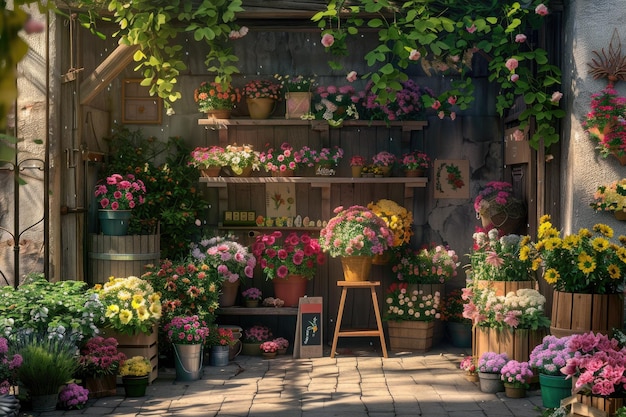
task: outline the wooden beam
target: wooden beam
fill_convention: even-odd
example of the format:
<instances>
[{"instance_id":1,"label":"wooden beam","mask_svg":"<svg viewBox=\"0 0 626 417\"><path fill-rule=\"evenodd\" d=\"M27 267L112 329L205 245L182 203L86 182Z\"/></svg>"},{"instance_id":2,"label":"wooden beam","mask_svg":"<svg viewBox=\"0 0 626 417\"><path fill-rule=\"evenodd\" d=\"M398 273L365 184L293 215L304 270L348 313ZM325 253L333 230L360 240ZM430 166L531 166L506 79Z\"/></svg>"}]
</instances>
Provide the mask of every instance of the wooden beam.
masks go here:
<instances>
[{"instance_id":1,"label":"wooden beam","mask_svg":"<svg viewBox=\"0 0 626 417\"><path fill-rule=\"evenodd\" d=\"M99 93L133 61L133 55L139 47L135 46L119 45L80 85L80 105L88 105L94 97Z\"/></svg>"}]
</instances>

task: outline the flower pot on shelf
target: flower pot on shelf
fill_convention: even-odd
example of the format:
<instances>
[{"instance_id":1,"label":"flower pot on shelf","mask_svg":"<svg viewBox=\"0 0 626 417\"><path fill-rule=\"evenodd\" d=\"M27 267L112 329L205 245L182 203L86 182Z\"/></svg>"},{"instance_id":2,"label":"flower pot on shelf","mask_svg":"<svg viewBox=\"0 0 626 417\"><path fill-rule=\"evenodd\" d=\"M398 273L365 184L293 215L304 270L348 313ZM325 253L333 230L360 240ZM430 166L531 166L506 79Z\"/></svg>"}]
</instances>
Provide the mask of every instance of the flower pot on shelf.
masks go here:
<instances>
[{"instance_id":1,"label":"flower pot on shelf","mask_svg":"<svg viewBox=\"0 0 626 417\"><path fill-rule=\"evenodd\" d=\"M505 390L504 384L499 373L490 373L478 372L480 390L485 393L494 393L501 392Z\"/></svg>"},{"instance_id":2,"label":"flower pot on shelf","mask_svg":"<svg viewBox=\"0 0 626 417\"><path fill-rule=\"evenodd\" d=\"M238 293L238 290L240 283L239 279L233 283L228 280L222 282L221 292L218 300L220 307L230 307L235 305Z\"/></svg>"},{"instance_id":3,"label":"flower pot on shelf","mask_svg":"<svg viewBox=\"0 0 626 417\"><path fill-rule=\"evenodd\" d=\"M259 305L259 300L245 300L245 306L249 308L257 308Z\"/></svg>"},{"instance_id":4,"label":"flower pot on shelf","mask_svg":"<svg viewBox=\"0 0 626 417\"><path fill-rule=\"evenodd\" d=\"M222 168L220 167L206 167L208 168L204 168L200 169L201 175L204 177L209 178L214 177L218 177L220 173Z\"/></svg>"},{"instance_id":5,"label":"flower pot on shelf","mask_svg":"<svg viewBox=\"0 0 626 417\"><path fill-rule=\"evenodd\" d=\"M149 376L147 375L145 376L126 376L122 377L122 381L124 388L126 397L142 397L146 395L146 390L149 383Z\"/></svg>"},{"instance_id":6,"label":"flower pot on shelf","mask_svg":"<svg viewBox=\"0 0 626 417\"><path fill-rule=\"evenodd\" d=\"M517 387L513 384L505 383L504 382L505 394L508 398L524 398L526 395L526 388L524 387Z\"/></svg>"},{"instance_id":7,"label":"flower pot on shelf","mask_svg":"<svg viewBox=\"0 0 626 417\"><path fill-rule=\"evenodd\" d=\"M214 118L215 119L229 119L231 118L232 110L230 109L214 109L216 110L211 110L207 111L207 118L210 119Z\"/></svg>"},{"instance_id":8,"label":"flower pot on shelf","mask_svg":"<svg viewBox=\"0 0 626 417\"><path fill-rule=\"evenodd\" d=\"M269 98L247 98L246 101L251 119L268 119L274 111L276 106L276 100Z\"/></svg>"},{"instance_id":9,"label":"flower pot on shelf","mask_svg":"<svg viewBox=\"0 0 626 417\"><path fill-rule=\"evenodd\" d=\"M98 217L99 219L101 232L105 235L118 236L123 236L127 234L129 226L129 222L132 214L131 210L98 210Z\"/></svg>"},{"instance_id":10,"label":"flower pot on shelf","mask_svg":"<svg viewBox=\"0 0 626 417\"><path fill-rule=\"evenodd\" d=\"M272 281L274 289L274 294L275 298L279 298L284 301L286 307L294 307L298 306L300 297L304 297L306 294L308 279L303 275L293 275L289 274L285 278L275 277Z\"/></svg>"},{"instance_id":11,"label":"flower pot on shelf","mask_svg":"<svg viewBox=\"0 0 626 417\"><path fill-rule=\"evenodd\" d=\"M373 259L371 256L342 256L341 260L345 281L365 281L369 280L369 276Z\"/></svg>"},{"instance_id":12,"label":"flower pot on shelf","mask_svg":"<svg viewBox=\"0 0 626 417\"><path fill-rule=\"evenodd\" d=\"M310 112L311 106L311 98L312 94L309 92L287 92L285 96L286 104L286 110L285 119L300 119L304 115Z\"/></svg>"},{"instance_id":13,"label":"flower pot on shelf","mask_svg":"<svg viewBox=\"0 0 626 417\"><path fill-rule=\"evenodd\" d=\"M405 171L405 176L408 177L424 177L425 171L422 169L408 169L406 170Z\"/></svg>"},{"instance_id":14,"label":"flower pot on shelf","mask_svg":"<svg viewBox=\"0 0 626 417\"><path fill-rule=\"evenodd\" d=\"M541 390L541 396L544 407L549 408L559 408L561 400L570 396L572 389L572 383L571 379L566 379L566 375L557 375L559 376L548 375L540 373L539 375L539 379Z\"/></svg>"},{"instance_id":15,"label":"flower pot on shelf","mask_svg":"<svg viewBox=\"0 0 626 417\"><path fill-rule=\"evenodd\" d=\"M294 175L294 170L288 169L287 169L283 171L278 170L274 171L272 171L272 177L293 177Z\"/></svg>"},{"instance_id":16,"label":"flower pot on shelf","mask_svg":"<svg viewBox=\"0 0 626 417\"><path fill-rule=\"evenodd\" d=\"M202 344L174 344L174 356L176 377L176 381L194 381L200 379L202 369L203 349Z\"/></svg>"},{"instance_id":17,"label":"flower pot on shelf","mask_svg":"<svg viewBox=\"0 0 626 417\"><path fill-rule=\"evenodd\" d=\"M353 178L357 178L361 177L361 173L363 168L362 166L352 166L351 168L352 176Z\"/></svg>"},{"instance_id":18,"label":"flower pot on shelf","mask_svg":"<svg viewBox=\"0 0 626 417\"><path fill-rule=\"evenodd\" d=\"M558 338L578 333L586 333L590 331L597 333L609 334L613 328L621 329L623 325L623 314L624 302L622 294L588 294L563 292L554 290L553 299L550 333Z\"/></svg>"}]
</instances>

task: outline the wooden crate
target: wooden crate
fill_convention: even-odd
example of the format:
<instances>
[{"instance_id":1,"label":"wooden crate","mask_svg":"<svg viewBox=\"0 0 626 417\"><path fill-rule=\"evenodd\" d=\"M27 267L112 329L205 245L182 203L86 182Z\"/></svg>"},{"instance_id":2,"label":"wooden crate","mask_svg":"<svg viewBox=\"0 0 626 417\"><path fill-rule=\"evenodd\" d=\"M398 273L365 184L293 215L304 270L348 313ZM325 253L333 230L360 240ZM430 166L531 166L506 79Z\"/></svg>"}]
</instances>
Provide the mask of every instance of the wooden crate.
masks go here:
<instances>
[{"instance_id":1,"label":"wooden crate","mask_svg":"<svg viewBox=\"0 0 626 417\"><path fill-rule=\"evenodd\" d=\"M595 396L576 394L561 400L561 406L571 405L571 409L568 416L575 417L611 417L615 415L616 410L625 405L626 403L624 398L606 398Z\"/></svg>"},{"instance_id":2,"label":"wooden crate","mask_svg":"<svg viewBox=\"0 0 626 417\"><path fill-rule=\"evenodd\" d=\"M474 332L474 339L473 356L478 359L485 352L507 353L510 360L527 361L534 347L542 343L543 337L547 335L546 329L531 330L529 329L498 329L479 327L475 327Z\"/></svg>"},{"instance_id":3,"label":"wooden crate","mask_svg":"<svg viewBox=\"0 0 626 417\"><path fill-rule=\"evenodd\" d=\"M158 327L155 325L151 334L145 334L131 335L123 334L109 328L101 329L101 335L104 337L114 337L118 342L118 351L123 352L129 358L135 356L143 356L149 359L152 365L152 371L150 375L150 382L154 381L158 376Z\"/></svg>"},{"instance_id":4,"label":"wooden crate","mask_svg":"<svg viewBox=\"0 0 626 417\"><path fill-rule=\"evenodd\" d=\"M425 322L423 321L389 321L387 323L390 345L390 349L395 351L402 350L408 350L416 352L424 352L429 351L432 345L434 326L434 321Z\"/></svg>"},{"instance_id":5,"label":"wooden crate","mask_svg":"<svg viewBox=\"0 0 626 417\"><path fill-rule=\"evenodd\" d=\"M585 294L554 291L552 309L550 333L558 338L578 333L586 333L590 331L596 333L609 334L613 328L621 329L623 325L624 303L622 294Z\"/></svg>"}]
</instances>

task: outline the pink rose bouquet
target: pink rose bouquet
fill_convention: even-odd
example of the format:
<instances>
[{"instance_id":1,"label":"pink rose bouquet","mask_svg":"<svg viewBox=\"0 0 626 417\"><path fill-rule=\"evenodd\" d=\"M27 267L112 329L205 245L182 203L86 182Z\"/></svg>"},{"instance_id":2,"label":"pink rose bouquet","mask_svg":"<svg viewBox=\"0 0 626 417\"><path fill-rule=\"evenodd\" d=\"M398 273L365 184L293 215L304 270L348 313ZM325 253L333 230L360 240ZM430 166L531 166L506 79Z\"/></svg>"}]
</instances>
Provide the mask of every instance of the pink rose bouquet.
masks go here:
<instances>
[{"instance_id":1,"label":"pink rose bouquet","mask_svg":"<svg viewBox=\"0 0 626 417\"><path fill-rule=\"evenodd\" d=\"M95 186L95 195L100 209L113 210L131 210L137 206L145 202L146 187L143 182L132 174L127 174L123 176L120 174L112 174L102 183Z\"/></svg>"}]
</instances>

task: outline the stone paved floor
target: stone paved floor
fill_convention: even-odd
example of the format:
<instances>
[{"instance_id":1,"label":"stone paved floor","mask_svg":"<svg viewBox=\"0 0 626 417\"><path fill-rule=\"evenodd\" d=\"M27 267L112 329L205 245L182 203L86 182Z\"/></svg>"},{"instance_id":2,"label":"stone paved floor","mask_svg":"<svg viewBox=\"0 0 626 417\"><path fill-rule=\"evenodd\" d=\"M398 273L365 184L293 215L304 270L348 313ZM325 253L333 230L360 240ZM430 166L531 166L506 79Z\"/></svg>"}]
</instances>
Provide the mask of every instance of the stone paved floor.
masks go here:
<instances>
[{"instance_id":1,"label":"stone paved floor","mask_svg":"<svg viewBox=\"0 0 626 417\"><path fill-rule=\"evenodd\" d=\"M539 391L529 391L527 397L522 399L508 399L503 393L487 394L481 392L476 383L467 380L457 366L467 350L443 346L425 354L403 353L390 353L390 358L384 359L373 348L340 348L335 359L330 359L328 353L323 358L299 359L283 356L268 360L261 357L239 356L226 367L205 367L201 380L190 382L176 382L174 369L161 369L158 377L148 389L147 396L140 398L124 398L122 388L118 386L118 395L90 401L89 406L82 410L41 413L21 412L21 416L45 417L68 416L99 416L262 417L284 416L291 417L402 417L416 416L435 417L535 417L541 416L542 404Z\"/></svg>"}]
</instances>

